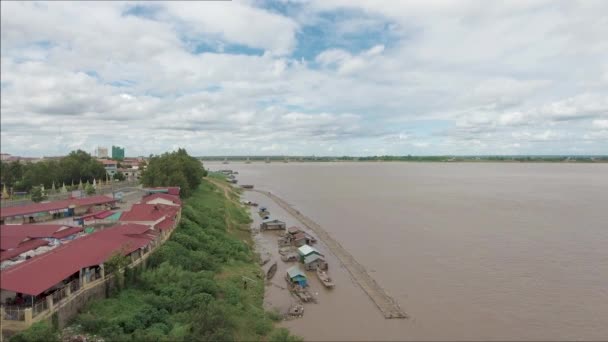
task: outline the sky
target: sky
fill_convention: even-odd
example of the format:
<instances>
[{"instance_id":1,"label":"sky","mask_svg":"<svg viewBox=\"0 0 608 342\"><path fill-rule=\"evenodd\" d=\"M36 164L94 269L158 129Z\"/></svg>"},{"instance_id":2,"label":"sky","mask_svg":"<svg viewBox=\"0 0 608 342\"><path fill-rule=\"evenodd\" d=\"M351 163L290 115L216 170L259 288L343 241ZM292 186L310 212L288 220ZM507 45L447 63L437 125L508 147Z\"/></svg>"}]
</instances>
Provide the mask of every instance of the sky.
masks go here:
<instances>
[{"instance_id":1,"label":"sky","mask_svg":"<svg viewBox=\"0 0 608 342\"><path fill-rule=\"evenodd\" d=\"M124 146L128 156L156 154L184 147L193 155L417 155L608 154L608 1L538 0L487 1L297 0L269 1L253 0L225 2L58 2L1 2L1 152L24 156L64 155L78 148L92 153L98 147Z\"/></svg>"}]
</instances>

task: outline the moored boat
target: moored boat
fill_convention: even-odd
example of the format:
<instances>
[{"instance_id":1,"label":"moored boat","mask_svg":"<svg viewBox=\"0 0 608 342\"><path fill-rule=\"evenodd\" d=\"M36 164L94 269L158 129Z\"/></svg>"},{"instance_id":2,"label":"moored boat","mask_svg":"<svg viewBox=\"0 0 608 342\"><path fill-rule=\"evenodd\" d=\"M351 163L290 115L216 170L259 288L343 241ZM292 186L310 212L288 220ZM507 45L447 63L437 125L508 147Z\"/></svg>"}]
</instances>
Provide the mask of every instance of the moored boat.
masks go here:
<instances>
[{"instance_id":1,"label":"moored boat","mask_svg":"<svg viewBox=\"0 0 608 342\"><path fill-rule=\"evenodd\" d=\"M270 268L268 270L266 275L268 280L270 280L275 274L277 270L278 266L277 267L277 262L274 262Z\"/></svg>"},{"instance_id":2,"label":"moored boat","mask_svg":"<svg viewBox=\"0 0 608 342\"><path fill-rule=\"evenodd\" d=\"M332 280L329 276L326 271L324 271L319 268L317 268L316 272L319 279L324 286L328 288L333 288L335 285Z\"/></svg>"}]
</instances>

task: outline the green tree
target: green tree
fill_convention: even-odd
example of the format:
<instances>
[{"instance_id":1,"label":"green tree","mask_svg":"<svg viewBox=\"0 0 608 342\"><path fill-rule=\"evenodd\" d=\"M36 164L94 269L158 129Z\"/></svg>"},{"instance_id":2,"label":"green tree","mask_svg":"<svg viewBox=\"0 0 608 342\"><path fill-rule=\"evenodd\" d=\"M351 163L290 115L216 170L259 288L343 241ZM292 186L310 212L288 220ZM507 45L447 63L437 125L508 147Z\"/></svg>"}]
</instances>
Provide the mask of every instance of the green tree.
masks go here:
<instances>
[{"instance_id":1,"label":"green tree","mask_svg":"<svg viewBox=\"0 0 608 342\"><path fill-rule=\"evenodd\" d=\"M85 191L87 195L92 195L96 193L96 189L90 184L88 182L85 188Z\"/></svg>"},{"instance_id":2,"label":"green tree","mask_svg":"<svg viewBox=\"0 0 608 342\"><path fill-rule=\"evenodd\" d=\"M41 187L37 186L31 189L31 199L32 201L37 203L42 201L46 199L47 198L45 194L43 192Z\"/></svg>"},{"instance_id":3,"label":"green tree","mask_svg":"<svg viewBox=\"0 0 608 342\"><path fill-rule=\"evenodd\" d=\"M120 171L116 172L113 176L113 179L120 181L124 181L126 178L124 174L121 172Z\"/></svg>"},{"instance_id":4,"label":"green tree","mask_svg":"<svg viewBox=\"0 0 608 342\"><path fill-rule=\"evenodd\" d=\"M141 178L142 182L145 186L178 186L181 188L180 193L183 197L188 197L202 183L202 177L206 176L206 172L203 167L202 163L197 159L189 156L185 149L178 149L177 151L156 156L151 156L146 169L142 174Z\"/></svg>"}]
</instances>

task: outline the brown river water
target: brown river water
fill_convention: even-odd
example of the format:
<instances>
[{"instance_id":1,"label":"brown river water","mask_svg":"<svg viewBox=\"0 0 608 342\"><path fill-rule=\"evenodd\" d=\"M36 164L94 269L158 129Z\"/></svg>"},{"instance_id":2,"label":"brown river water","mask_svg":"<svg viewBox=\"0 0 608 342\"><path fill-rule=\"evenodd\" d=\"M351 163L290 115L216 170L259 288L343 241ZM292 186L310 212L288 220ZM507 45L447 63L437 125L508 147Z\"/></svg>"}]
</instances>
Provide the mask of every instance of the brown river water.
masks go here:
<instances>
[{"instance_id":1,"label":"brown river water","mask_svg":"<svg viewBox=\"0 0 608 342\"><path fill-rule=\"evenodd\" d=\"M254 184L257 189L268 190L281 197L302 213L314 220L339 242L398 303L411 318L387 320L321 242L319 249L329 255L330 273L337 285L333 291L324 290L314 278L310 286L318 295L320 304L306 304L304 317L282 324L307 340L608 340L608 164L442 163L238 163L225 164L208 162L204 165L213 170L228 168L239 172L239 184ZM246 192L244 196L268 207L273 216L295 226L299 223L262 194ZM290 296L276 286L268 286L266 298L268 306L282 307ZM284 266L281 261L274 283L284 286ZM271 239L261 243L276 254L276 246Z\"/></svg>"}]
</instances>

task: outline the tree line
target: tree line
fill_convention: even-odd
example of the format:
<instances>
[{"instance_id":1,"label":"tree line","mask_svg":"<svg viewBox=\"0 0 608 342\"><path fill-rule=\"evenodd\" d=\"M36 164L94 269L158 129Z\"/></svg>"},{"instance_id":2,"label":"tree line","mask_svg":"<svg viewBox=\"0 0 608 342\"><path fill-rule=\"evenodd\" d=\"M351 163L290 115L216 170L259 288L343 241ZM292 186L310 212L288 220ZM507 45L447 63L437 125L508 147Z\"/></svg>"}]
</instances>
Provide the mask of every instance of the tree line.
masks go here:
<instances>
[{"instance_id":1,"label":"tree line","mask_svg":"<svg viewBox=\"0 0 608 342\"><path fill-rule=\"evenodd\" d=\"M0 163L0 180L3 187L5 186L15 192L29 192L35 187L43 186L47 189L52 188L53 184L56 188L60 188L64 184L69 187L74 184L85 183L92 183L95 178L98 181L106 178L106 172L103 164L98 161L89 154L81 150L77 150L71 152L68 156L55 160L45 160L35 163L24 163L17 161Z\"/></svg>"}]
</instances>

